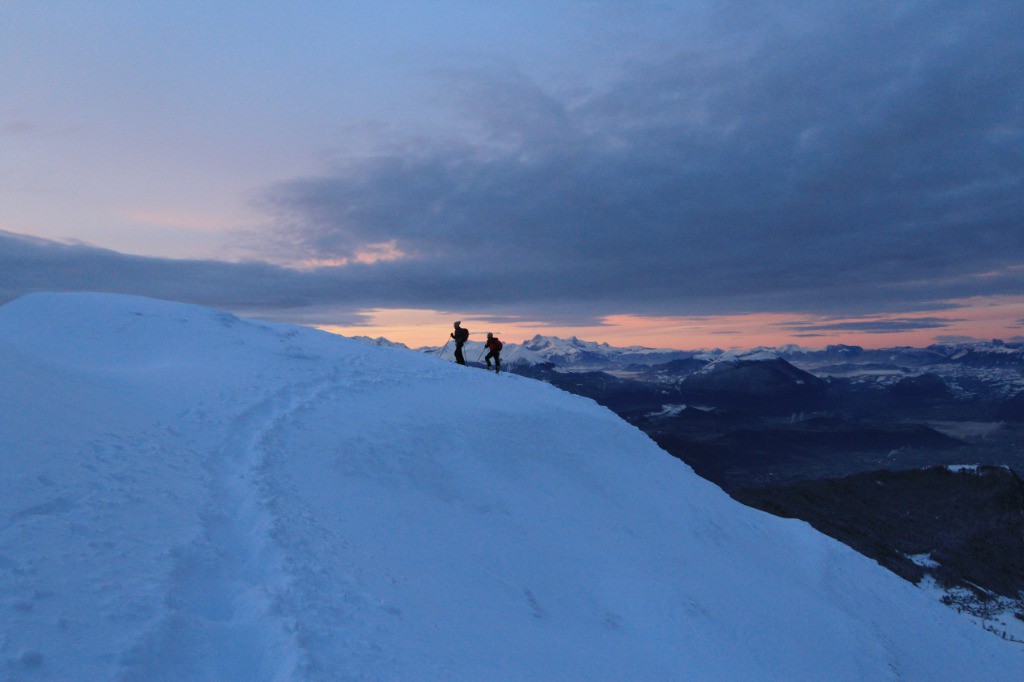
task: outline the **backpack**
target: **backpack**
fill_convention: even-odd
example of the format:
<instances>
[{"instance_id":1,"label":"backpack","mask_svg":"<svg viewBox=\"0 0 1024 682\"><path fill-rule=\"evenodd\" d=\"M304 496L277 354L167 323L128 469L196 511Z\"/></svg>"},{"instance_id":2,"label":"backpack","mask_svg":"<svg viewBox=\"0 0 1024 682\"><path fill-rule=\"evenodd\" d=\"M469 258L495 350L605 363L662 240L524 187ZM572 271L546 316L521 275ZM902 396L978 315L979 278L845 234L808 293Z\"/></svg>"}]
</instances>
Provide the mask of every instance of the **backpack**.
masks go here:
<instances>
[{"instance_id":1,"label":"backpack","mask_svg":"<svg viewBox=\"0 0 1024 682\"><path fill-rule=\"evenodd\" d=\"M456 330L454 339L459 342L465 342L469 337L469 332L468 328L461 327Z\"/></svg>"},{"instance_id":2,"label":"backpack","mask_svg":"<svg viewBox=\"0 0 1024 682\"><path fill-rule=\"evenodd\" d=\"M492 349L495 351L501 351L503 347L503 345L501 341L495 337L494 339L493 337L493 342Z\"/></svg>"}]
</instances>

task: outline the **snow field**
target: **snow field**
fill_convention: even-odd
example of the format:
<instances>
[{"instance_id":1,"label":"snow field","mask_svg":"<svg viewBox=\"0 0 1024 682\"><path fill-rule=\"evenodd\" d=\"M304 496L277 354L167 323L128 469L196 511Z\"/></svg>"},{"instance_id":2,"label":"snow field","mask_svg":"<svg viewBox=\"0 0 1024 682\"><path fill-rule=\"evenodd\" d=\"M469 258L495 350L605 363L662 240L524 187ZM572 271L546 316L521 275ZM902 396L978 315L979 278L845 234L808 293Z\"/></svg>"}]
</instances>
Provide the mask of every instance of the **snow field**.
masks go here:
<instances>
[{"instance_id":1,"label":"snow field","mask_svg":"<svg viewBox=\"0 0 1024 682\"><path fill-rule=\"evenodd\" d=\"M539 382L462 367L410 351L376 348L311 330L243 321L208 309L129 297L35 294L0 308L0 674L15 679L129 679L133 680L538 679L1017 679L1022 654L959 620L927 595L802 523L777 519L737 504L605 409Z\"/></svg>"}]
</instances>

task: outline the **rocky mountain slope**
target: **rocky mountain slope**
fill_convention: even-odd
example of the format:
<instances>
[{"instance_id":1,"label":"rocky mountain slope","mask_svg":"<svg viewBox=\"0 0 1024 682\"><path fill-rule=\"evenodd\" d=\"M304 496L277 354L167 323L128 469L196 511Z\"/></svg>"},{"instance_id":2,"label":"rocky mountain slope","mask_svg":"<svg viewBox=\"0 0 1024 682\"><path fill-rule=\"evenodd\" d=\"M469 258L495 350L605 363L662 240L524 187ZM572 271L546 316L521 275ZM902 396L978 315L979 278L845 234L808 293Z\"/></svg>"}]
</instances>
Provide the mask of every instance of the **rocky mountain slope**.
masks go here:
<instances>
[{"instance_id":1,"label":"rocky mountain slope","mask_svg":"<svg viewBox=\"0 0 1024 682\"><path fill-rule=\"evenodd\" d=\"M786 518L799 518L870 557L896 573L918 584L928 576L950 595L946 598L985 621L986 626L1024 644L1024 484L1015 473L1004 467L957 466L905 471L881 471L854 475L840 479L808 480L784 485L739 489L733 495L746 504Z\"/></svg>"}]
</instances>

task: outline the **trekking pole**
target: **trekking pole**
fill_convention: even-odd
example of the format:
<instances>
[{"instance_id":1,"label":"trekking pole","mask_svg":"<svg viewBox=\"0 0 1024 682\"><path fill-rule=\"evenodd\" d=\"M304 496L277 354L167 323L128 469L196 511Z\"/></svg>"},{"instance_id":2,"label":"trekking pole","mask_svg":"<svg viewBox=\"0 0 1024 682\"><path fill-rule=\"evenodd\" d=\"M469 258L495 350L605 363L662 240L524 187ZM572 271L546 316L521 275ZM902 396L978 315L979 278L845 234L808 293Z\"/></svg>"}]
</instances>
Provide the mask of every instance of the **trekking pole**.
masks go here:
<instances>
[{"instance_id":1,"label":"trekking pole","mask_svg":"<svg viewBox=\"0 0 1024 682\"><path fill-rule=\"evenodd\" d=\"M438 358L443 357L443 354L449 343L450 343L450 339L448 339L438 354Z\"/></svg>"}]
</instances>

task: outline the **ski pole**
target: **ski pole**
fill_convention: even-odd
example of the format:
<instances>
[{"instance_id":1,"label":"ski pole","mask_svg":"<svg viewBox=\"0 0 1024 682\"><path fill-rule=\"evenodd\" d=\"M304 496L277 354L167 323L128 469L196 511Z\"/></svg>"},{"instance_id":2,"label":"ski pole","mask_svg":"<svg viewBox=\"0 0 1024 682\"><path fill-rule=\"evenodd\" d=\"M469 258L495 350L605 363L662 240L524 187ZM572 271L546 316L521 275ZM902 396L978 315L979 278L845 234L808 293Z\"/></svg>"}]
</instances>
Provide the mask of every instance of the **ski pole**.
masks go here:
<instances>
[{"instance_id":1,"label":"ski pole","mask_svg":"<svg viewBox=\"0 0 1024 682\"><path fill-rule=\"evenodd\" d=\"M450 343L450 339L446 341L446 342L438 354L438 357L443 357L443 354L446 349L448 344Z\"/></svg>"}]
</instances>

